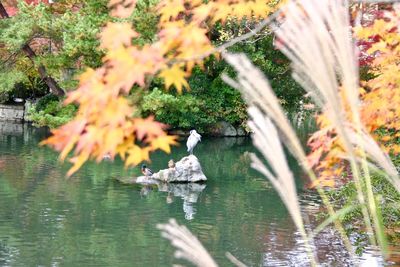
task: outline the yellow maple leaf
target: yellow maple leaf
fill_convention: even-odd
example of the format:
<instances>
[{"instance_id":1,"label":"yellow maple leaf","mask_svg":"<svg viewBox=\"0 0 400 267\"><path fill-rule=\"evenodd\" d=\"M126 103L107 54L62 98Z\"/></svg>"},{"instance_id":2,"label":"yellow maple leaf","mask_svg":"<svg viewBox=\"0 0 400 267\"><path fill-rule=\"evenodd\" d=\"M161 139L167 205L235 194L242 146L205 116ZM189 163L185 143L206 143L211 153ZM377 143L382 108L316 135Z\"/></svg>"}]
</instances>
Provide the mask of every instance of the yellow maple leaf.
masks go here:
<instances>
[{"instance_id":1,"label":"yellow maple leaf","mask_svg":"<svg viewBox=\"0 0 400 267\"><path fill-rule=\"evenodd\" d=\"M158 10L161 15L160 22L165 22L170 20L170 18L176 18L179 14L180 13L185 11L184 2L183 0L168 0L166 1L162 1L158 7Z\"/></svg>"},{"instance_id":2,"label":"yellow maple leaf","mask_svg":"<svg viewBox=\"0 0 400 267\"><path fill-rule=\"evenodd\" d=\"M127 158L125 162L125 166L134 165L136 165L143 161L148 161L149 159L149 149L148 147L142 148L136 145L133 145L127 152L129 156Z\"/></svg>"},{"instance_id":3,"label":"yellow maple leaf","mask_svg":"<svg viewBox=\"0 0 400 267\"><path fill-rule=\"evenodd\" d=\"M70 159L70 163L71 162L74 164L69 170L67 173L68 178L69 177L74 173L87 161L89 157L89 153L87 152L82 152L77 156Z\"/></svg>"},{"instance_id":4,"label":"yellow maple leaf","mask_svg":"<svg viewBox=\"0 0 400 267\"><path fill-rule=\"evenodd\" d=\"M118 145L116 149L116 153L118 153L122 160L125 160L126 155L127 151L134 146L135 138L133 135L128 135L126 139L122 143Z\"/></svg>"},{"instance_id":5,"label":"yellow maple leaf","mask_svg":"<svg viewBox=\"0 0 400 267\"><path fill-rule=\"evenodd\" d=\"M325 177L321 177L323 178L319 178L311 183L309 186L309 188L314 188L318 186L323 187L327 187L331 188L335 187L335 180L332 178L328 179Z\"/></svg>"},{"instance_id":6,"label":"yellow maple leaf","mask_svg":"<svg viewBox=\"0 0 400 267\"><path fill-rule=\"evenodd\" d=\"M193 16L193 21L196 21L194 22L199 23L207 19L207 18L211 13L214 7L213 2L208 2L207 4L203 4L198 6L192 10Z\"/></svg>"},{"instance_id":7,"label":"yellow maple leaf","mask_svg":"<svg viewBox=\"0 0 400 267\"><path fill-rule=\"evenodd\" d=\"M81 75L80 73L79 80L80 84L83 84L91 80L92 78L96 73L96 71L95 70L91 68L87 68Z\"/></svg>"},{"instance_id":8,"label":"yellow maple leaf","mask_svg":"<svg viewBox=\"0 0 400 267\"><path fill-rule=\"evenodd\" d=\"M179 144L176 141L176 136L172 136L164 135L165 136L160 136L156 138L151 141L150 145L153 150L160 149L166 152L166 153L170 153L171 152L170 145L175 145Z\"/></svg>"},{"instance_id":9,"label":"yellow maple leaf","mask_svg":"<svg viewBox=\"0 0 400 267\"><path fill-rule=\"evenodd\" d=\"M146 141L152 140L155 136L156 137L164 135L164 131L162 130L167 126L159 122L155 121L153 116L150 116L145 119L141 118L137 118L133 119L133 128L136 134L136 138L139 140L143 140L147 135Z\"/></svg>"},{"instance_id":10,"label":"yellow maple leaf","mask_svg":"<svg viewBox=\"0 0 400 267\"><path fill-rule=\"evenodd\" d=\"M124 138L123 131L121 128L112 128L114 129L109 129L104 137L104 144L103 144L105 152L106 151L115 151L116 149L116 148L123 138Z\"/></svg>"},{"instance_id":11,"label":"yellow maple leaf","mask_svg":"<svg viewBox=\"0 0 400 267\"><path fill-rule=\"evenodd\" d=\"M245 18L243 17L251 18L252 10L250 7L249 2L240 2L232 6L232 16L234 16L240 19Z\"/></svg>"},{"instance_id":12,"label":"yellow maple leaf","mask_svg":"<svg viewBox=\"0 0 400 267\"><path fill-rule=\"evenodd\" d=\"M223 22L225 22L228 17L232 14L232 8L230 5L218 3L218 5L215 5L215 12L212 18L213 23L214 23L220 20Z\"/></svg>"},{"instance_id":13,"label":"yellow maple leaf","mask_svg":"<svg viewBox=\"0 0 400 267\"><path fill-rule=\"evenodd\" d=\"M267 15L273 11L269 5L268 7L268 2L267 2L264 0L256 0L253 2L249 2L250 5L251 3L251 9L253 12L254 16L261 18L265 17Z\"/></svg>"},{"instance_id":14,"label":"yellow maple leaf","mask_svg":"<svg viewBox=\"0 0 400 267\"><path fill-rule=\"evenodd\" d=\"M198 25L191 23L184 28L181 34L183 35L182 38L183 39L182 43L184 48L187 48L193 45L207 45L211 43L206 34L207 34L207 30L202 28L198 27Z\"/></svg>"},{"instance_id":15,"label":"yellow maple leaf","mask_svg":"<svg viewBox=\"0 0 400 267\"><path fill-rule=\"evenodd\" d=\"M166 89L169 89L173 84L179 93L183 92L182 91L182 87L187 87L185 88L190 89L189 85L185 79L186 73L176 64L169 68L163 70L159 73L159 77L163 78L165 81L165 85Z\"/></svg>"},{"instance_id":16,"label":"yellow maple leaf","mask_svg":"<svg viewBox=\"0 0 400 267\"><path fill-rule=\"evenodd\" d=\"M400 153L400 145L395 144L390 147L390 148L393 153L397 155L398 154Z\"/></svg>"}]
</instances>

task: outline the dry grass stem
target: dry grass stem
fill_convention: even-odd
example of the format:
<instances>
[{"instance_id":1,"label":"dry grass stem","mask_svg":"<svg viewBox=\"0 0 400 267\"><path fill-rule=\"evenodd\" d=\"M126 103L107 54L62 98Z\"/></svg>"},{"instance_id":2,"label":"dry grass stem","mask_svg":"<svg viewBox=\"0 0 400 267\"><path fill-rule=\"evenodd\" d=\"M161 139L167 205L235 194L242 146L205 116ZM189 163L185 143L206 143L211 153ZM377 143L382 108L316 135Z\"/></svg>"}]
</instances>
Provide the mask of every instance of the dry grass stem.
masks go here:
<instances>
[{"instance_id":1,"label":"dry grass stem","mask_svg":"<svg viewBox=\"0 0 400 267\"><path fill-rule=\"evenodd\" d=\"M248 113L250 117L248 124L253 132L253 140L254 144L268 162L270 166L271 172L254 153L251 156L252 162L251 166L267 177L277 191L288 210L296 226L303 238L308 255L312 265L316 265L317 261L313 253L313 249L310 245L311 241L306 232L303 221L293 175L287 163L285 154L277 130L272 122L258 107L250 106L248 109Z\"/></svg>"},{"instance_id":2,"label":"dry grass stem","mask_svg":"<svg viewBox=\"0 0 400 267\"><path fill-rule=\"evenodd\" d=\"M235 68L238 73L238 82L224 75L223 78L228 84L241 91L245 99L249 106L248 112L251 118L249 125L254 133L253 140L255 145L270 164L276 175L271 173L259 159L254 155L252 155L253 162L252 166L266 176L271 182L277 190L288 209L298 229L304 229L292 174L287 165L285 156L281 145L279 136L275 127L267 116L272 119L286 138L286 143L291 151L297 158L301 162L306 163L306 157L294 131L286 117L282 108L278 100L268 82L261 71L253 66L252 64L244 54L234 54L224 53L222 57Z\"/></svg>"},{"instance_id":3,"label":"dry grass stem","mask_svg":"<svg viewBox=\"0 0 400 267\"><path fill-rule=\"evenodd\" d=\"M310 0L306 1L291 1L283 9L285 16L280 25L275 25L275 32L284 44L281 50L291 59L294 69L294 77L310 94L314 100L325 112L335 128L344 145L345 150L348 154L357 192L357 196L362 208L362 212L366 229L369 234L371 245L376 243L369 212L365 204L369 204L372 212L376 210L371 190L369 173L365 158L365 154L361 152L361 160L366 180L367 192L363 191L361 176L354 147L345 129L346 120L350 119L349 124L354 124L357 132L361 132L362 128L359 111L358 72L358 64L356 60L355 46L351 36L347 2L343 0ZM346 118L346 108L350 113L352 118ZM364 151L363 146L360 151Z\"/></svg>"},{"instance_id":4,"label":"dry grass stem","mask_svg":"<svg viewBox=\"0 0 400 267\"><path fill-rule=\"evenodd\" d=\"M246 265L240 261L230 253L228 252L227 251L225 255L235 266L240 267L246 267Z\"/></svg>"},{"instance_id":5,"label":"dry grass stem","mask_svg":"<svg viewBox=\"0 0 400 267\"><path fill-rule=\"evenodd\" d=\"M170 219L167 224L160 224L156 227L161 230L163 237L170 240L172 245L178 249L174 254L176 258L188 260L196 266L201 267L216 267L218 266L206 250L195 236L184 226L179 226L174 219Z\"/></svg>"},{"instance_id":6,"label":"dry grass stem","mask_svg":"<svg viewBox=\"0 0 400 267\"><path fill-rule=\"evenodd\" d=\"M280 24L274 24L275 32L278 38L282 41L283 45L280 49L292 62L293 68L293 76L303 87L328 116L344 142L347 151L352 154L353 149L344 131L344 124L346 120L345 107L350 107L355 120L359 122L358 77L358 65L356 59L355 47L352 40L345 1L341 0L310 0L306 1L290 1L283 9L285 16ZM339 87L344 91L342 98L339 92Z\"/></svg>"},{"instance_id":7,"label":"dry grass stem","mask_svg":"<svg viewBox=\"0 0 400 267\"><path fill-rule=\"evenodd\" d=\"M356 49L352 37L348 11L347 0L299 0L290 2L280 11L283 16L279 17L273 25L275 32L282 45L281 49L292 62L294 70L293 75L325 113L343 143L346 156L350 163L357 191L357 196L360 203L366 229L372 245L376 244L377 239L383 241L382 232L378 217L367 160L367 156L390 175L389 181L399 190L400 184L397 172L387 155L382 151L369 134L366 133L360 119L359 82L359 74ZM317 179L306 160L305 154L296 135L286 117L277 99L264 76L243 54L235 55L224 53L223 57L234 67L238 74L237 81L223 75L224 81L241 91L249 107L249 113L252 118L250 125L254 132L254 143L271 165L271 171L267 168L263 164L257 157L253 156L253 166L266 176L270 180L281 196L298 228L302 227L302 220L298 218L298 208L289 201L298 197L292 194L290 183L280 177L289 177L284 165L285 159L276 155L277 144L268 137L265 129L271 130L270 121L264 117L270 117L283 136L285 143L307 172L312 180ZM340 222L335 219L335 225L339 231L351 255L353 250ZM331 217L336 218L335 213L325 194L321 188L317 188ZM270 155L264 150L273 146L274 156ZM348 132L347 125L352 125L352 131ZM371 222L374 223L375 231L373 230ZM366 178L361 180L361 174ZM375 234L379 235L376 240Z\"/></svg>"},{"instance_id":8,"label":"dry grass stem","mask_svg":"<svg viewBox=\"0 0 400 267\"><path fill-rule=\"evenodd\" d=\"M384 152L373 138L369 134L364 132L356 134L352 129L346 129L352 143L356 146L364 148L367 155L377 166L381 167L388 176L388 179L397 190L400 193L400 180L396 168L393 164L388 155Z\"/></svg>"},{"instance_id":9,"label":"dry grass stem","mask_svg":"<svg viewBox=\"0 0 400 267\"><path fill-rule=\"evenodd\" d=\"M224 53L223 56L227 62L231 64L238 73L236 81L225 75L222 76L223 80L228 84L240 91L249 106L258 107L263 114L271 118L279 130L285 145L297 159L302 167L313 182L317 179L315 174L307 161L305 153L294 130L288 120L282 108L279 103L279 101L262 72L252 64L244 54L234 54ZM352 256L354 255L352 247L342 225L339 220L335 220L334 223L336 228L340 233L348 251ZM318 191L324 204L327 208L329 215L335 217L335 212L326 195L322 188L317 186ZM263 173L266 173L264 169Z\"/></svg>"},{"instance_id":10,"label":"dry grass stem","mask_svg":"<svg viewBox=\"0 0 400 267\"><path fill-rule=\"evenodd\" d=\"M248 112L251 119L248 123L249 126L253 132L253 140L254 144L268 162L271 168L272 172L253 154L251 155L253 161L252 166L267 177L273 185L279 194L281 198L287 207L291 216L299 230L305 232L300 209L293 175L287 163L285 154L279 138L278 132L270 119L263 114L257 107L249 107Z\"/></svg>"},{"instance_id":11,"label":"dry grass stem","mask_svg":"<svg viewBox=\"0 0 400 267\"><path fill-rule=\"evenodd\" d=\"M367 160L367 156L387 172L389 181L399 190L400 184L397 172L387 155L382 151L369 134L365 132L360 116L359 85L359 73L356 48L352 37L348 5L348 0L300 0L289 2L282 10L284 17L274 25L276 34L283 44L282 52L286 54L293 64L295 78L310 94L316 103L320 106L334 126L343 144L349 159L366 228L372 245L376 244L375 233L383 249L385 242L381 224L378 219L377 209ZM346 125L352 125L354 130L350 132L346 129ZM374 223L375 231L373 231L371 221ZM363 174L364 180L360 179ZM363 171L360 171L360 165Z\"/></svg>"},{"instance_id":12,"label":"dry grass stem","mask_svg":"<svg viewBox=\"0 0 400 267\"><path fill-rule=\"evenodd\" d=\"M286 146L290 149L291 152L303 166L309 169L307 166L306 156L299 141L278 100L267 80L262 72L254 66L244 54L235 54L223 53L223 57L230 65L234 67L238 74L237 78L238 82L235 81L224 74L222 77L224 81L241 92L248 105L252 105L257 107L271 118L284 136Z\"/></svg>"},{"instance_id":13,"label":"dry grass stem","mask_svg":"<svg viewBox=\"0 0 400 267\"><path fill-rule=\"evenodd\" d=\"M356 58L355 47L352 41L347 8L344 0L309 0L307 1L293 1L284 6L283 11L285 17L281 24L274 26L276 35L283 43L282 51L291 59L294 70L294 74L296 78L322 108L328 108L333 115L343 116L343 110L336 109L343 106L343 104L337 89L342 85L351 107L358 109L358 67Z\"/></svg>"}]
</instances>

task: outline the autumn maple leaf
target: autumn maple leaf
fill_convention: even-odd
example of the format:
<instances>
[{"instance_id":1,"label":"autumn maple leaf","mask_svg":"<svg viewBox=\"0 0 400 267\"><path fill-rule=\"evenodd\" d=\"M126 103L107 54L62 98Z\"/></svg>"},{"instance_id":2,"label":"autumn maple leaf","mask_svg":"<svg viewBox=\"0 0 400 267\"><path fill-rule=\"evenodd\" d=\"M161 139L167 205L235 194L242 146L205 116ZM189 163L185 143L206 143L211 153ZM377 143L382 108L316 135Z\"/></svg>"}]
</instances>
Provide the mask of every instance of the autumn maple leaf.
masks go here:
<instances>
[{"instance_id":1,"label":"autumn maple leaf","mask_svg":"<svg viewBox=\"0 0 400 267\"><path fill-rule=\"evenodd\" d=\"M166 0L168 1L163 1L159 4L158 8L159 12L161 15L160 21L164 22L170 20L170 18L175 18L180 14L178 13L183 12L185 11L184 2L183 0Z\"/></svg>"},{"instance_id":2,"label":"autumn maple leaf","mask_svg":"<svg viewBox=\"0 0 400 267\"><path fill-rule=\"evenodd\" d=\"M127 23L120 23L122 22L117 23L109 22L103 30L100 35L101 44L100 47L103 48L112 50L118 48L122 46L131 44L131 39L139 36L139 34L133 30L131 24L126 22Z\"/></svg>"},{"instance_id":3,"label":"autumn maple leaf","mask_svg":"<svg viewBox=\"0 0 400 267\"><path fill-rule=\"evenodd\" d=\"M189 89L189 85L185 78L186 74L182 69L181 71L180 67L176 64L169 68L165 69L160 72L159 77L160 77L164 78L165 82L165 86L168 90L173 84L179 93L183 92L182 91L182 88L185 87Z\"/></svg>"},{"instance_id":4,"label":"autumn maple leaf","mask_svg":"<svg viewBox=\"0 0 400 267\"><path fill-rule=\"evenodd\" d=\"M149 116L149 117L145 119L141 118L137 118L133 119L133 126L136 133L136 136L138 140L143 140L146 135L149 139L160 136L165 134L163 130L166 126L167 125L161 123L154 120L154 116ZM150 141L152 140L148 140L146 141Z\"/></svg>"},{"instance_id":5,"label":"autumn maple leaf","mask_svg":"<svg viewBox=\"0 0 400 267\"><path fill-rule=\"evenodd\" d=\"M143 161L148 161L149 159L149 152L150 152L149 148L142 148L136 145L134 145L128 152L128 156L125 162L125 166L134 165L136 165Z\"/></svg>"},{"instance_id":6,"label":"autumn maple leaf","mask_svg":"<svg viewBox=\"0 0 400 267\"><path fill-rule=\"evenodd\" d=\"M126 18L130 16L135 8L136 4L136 0L110 0L108 6L110 9L111 7L111 16L119 17L122 18Z\"/></svg>"},{"instance_id":7,"label":"autumn maple leaf","mask_svg":"<svg viewBox=\"0 0 400 267\"><path fill-rule=\"evenodd\" d=\"M170 145L175 145L179 144L176 141L176 136L172 136L164 135L162 136L160 136L152 140L150 144L151 148L154 150L160 149L166 152L166 153L170 153L171 151Z\"/></svg>"}]
</instances>

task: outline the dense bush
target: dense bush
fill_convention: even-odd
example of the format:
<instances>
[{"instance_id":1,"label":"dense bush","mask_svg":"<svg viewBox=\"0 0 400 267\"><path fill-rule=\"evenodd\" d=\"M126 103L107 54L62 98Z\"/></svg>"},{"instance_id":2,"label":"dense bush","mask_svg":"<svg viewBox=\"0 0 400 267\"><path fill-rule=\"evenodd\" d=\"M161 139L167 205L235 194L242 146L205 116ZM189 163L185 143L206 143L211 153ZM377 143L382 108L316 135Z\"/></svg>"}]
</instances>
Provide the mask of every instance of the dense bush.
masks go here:
<instances>
[{"instance_id":1,"label":"dense bush","mask_svg":"<svg viewBox=\"0 0 400 267\"><path fill-rule=\"evenodd\" d=\"M204 69L196 68L189 79L190 91L185 92L181 95L177 94L173 91L166 92L159 89L164 87L163 83L159 80L154 80L152 84L152 88L157 88L147 94L139 105L142 111L142 115L154 114L157 120L167 124L174 128L189 129L195 127L202 132L207 131L215 122L222 121L226 121L235 126L245 126L247 119L246 105L242 99L240 93L226 84L221 78L221 74L225 73L234 78L235 74L231 67L226 62L211 58L205 62ZM275 92L280 99L285 109L290 113L297 113L300 109L301 103L307 102L303 95L306 93L301 88L291 77L289 61L279 51L274 48L272 34L253 42L243 43L236 45L229 49L233 52L245 52L268 77Z\"/></svg>"},{"instance_id":2,"label":"dense bush","mask_svg":"<svg viewBox=\"0 0 400 267\"><path fill-rule=\"evenodd\" d=\"M155 115L157 120L167 124L173 128L186 129L190 129L194 127L201 132L206 132L208 128L218 121L226 121L235 126L242 126L247 120L246 106L242 100L239 92L231 88L223 82L220 76L214 77L199 69L195 69L189 81L191 90L179 95L172 91L166 92L159 89L157 87L145 96L141 105L142 112L144 116L152 114Z\"/></svg>"},{"instance_id":3,"label":"dense bush","mask_svg":"<svg viewBox=\"0 0 400 267\"><path fill-rule=\"evenodd\" d=\"M400 235L397 230L400 225L400 211L399 207L400 199L400 194L386 178L376 173L371 175L374 194L376 194L378 200L383 223L385 226L386 232L390 241L394 243L398 243L400 239ZM336 189L329 192L329 197L338 209L347 206L356 207L340 219L348 226L346 228L349 233L353 232L357 232L360 234L357 238L361 240L368 240L364 230L359 230L358 225L361 225L363 219L360 206L356 204L357 202L357 191L355 187L354 181L350 181L338 189ZM366 247L357 247L358 252L362 252ZM343 176L346 177L348 173L344 173Z\"/></svg>"},{"instance_id":4,"label":"dense bush","mask_svg":"<svg viewBox=\"0 0 400 267\"><path fill-rule=\"evenodd\" d=\"M46 107L49 103L56 102L58 103L60 99L59 98L58 96L51 94L49 94L43 97L38 100L35 106L36 111L42 111L46 109Z\"/></svg>"},{"instance_id":5,"label":"dense bush","mask_svg":"<svg viewBox=\"0 0 400 267\"><path fill-rule=\"evenodd\" d=\"M112 19L109 15L107 0L89 0L77 11L72 13L65 3L57 3L58 15L54 15L52 10L42 4L33 7L20 3L18 16L12 18L13 23L3 23L0 32L0 42L4 43L4 55L8 55L34 36L51 36L52 42L57 49L57 53L52 52L47 43L39 49L37 61L45 66L49 75L55 78L66 91L73 90L77 87L76 75L88 67L96 68L100 65L104 50L98 48L98 34L102 26ZM235 126L244 126L247 120L246 107L239 93L224 83L220 77L223 72L235 77L235 72L223 61L212 58L205 61L204 69L196 68L189 80L191 90L180 95L173 91L165 92L163 81L157 78L150 82L149 91L142 92L138 106L143 116L154 114L157 120L170 125L173 128L189 129L195 127L203 132L219 121L226 121ZM257 66L265 73L285 108L295 113L304 93L290 76L290 64L283 54L274 48L274 37L266 28L265 31L247 41L239 43L229 48L230 52L245 52ZM0 93L0 100L24 94L28 87L30 96L40 96L46 94L48 89L36 93L35 88L43 88L39 78L34 81L28 77L38 77L37 67L21 53L12 64L0 72L0 84L9 89L5 94ZM158 16L154 8L158 1L137 1L135 12L127 20L132 22L141 36L133 41L140 45L155 41L157 29ZM229 20L226 24L218 24L210 33L210 39L217 46L248 31L254 22ZM59 104L46 102L46 110L39 104L32 116L40 126L50 122L52 128L61 121L55 122L54 116L61 108ZM21 81L25 89L20 86L14 86ZM14 34L17 29L22 29L18 35ZM1 75L6 72L14 75ZM133 90L132 95L139 93Z\"/></svg>"},{"instance_id":6,"label":"dense bush","mask_svg":"<svg viewBox=\"0 0 400 267\"><path fill-rule=\"evenodd\" d=\"M35 125L40 126L48 126L51 128L55 128L60 126L66 123L72 119L75 115L77 110L76 106L71 104L63 107L62 100L56 96L49 94L39 100L28 112L28 117Z\"/></svg>"},{"instance_id":7,"label":"dense bush","mask_svg":"<svg viewBox=\"0 0 400 267\"><path fill-rule=\"evenodd\" d=\"M190 94L185 94L181 96L176 96L172 94L164 92L156 88L152 92L145 96L143 100L142 109L145 115L152 114L156 115L156 119L177 128L187 129L196 125L199 129L203 130L203 128L210 123L214 122L215 119L208 116L206 106L204 101L200 101Z\"/></svg>"}]
</instances>

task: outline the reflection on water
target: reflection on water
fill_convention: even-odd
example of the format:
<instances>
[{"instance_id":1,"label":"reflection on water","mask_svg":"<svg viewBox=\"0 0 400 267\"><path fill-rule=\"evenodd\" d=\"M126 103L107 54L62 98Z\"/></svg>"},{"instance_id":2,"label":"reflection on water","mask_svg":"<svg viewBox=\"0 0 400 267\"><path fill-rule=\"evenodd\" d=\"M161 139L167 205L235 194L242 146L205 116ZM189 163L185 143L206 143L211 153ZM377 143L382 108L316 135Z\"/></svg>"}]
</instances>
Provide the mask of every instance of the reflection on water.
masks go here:
<instances>
[{"instance_id":1,"label":"reflection on water","mask_svg":"<svg viewBox=\"0 0 400 267\"><path fill-rule=\"evenodd\" d=\"M206 188L205 184L192 183L180 184L170 184L164 183L157 185L160 192L168 192L166 199L166 203L170 204L174 201L174 197L180 197L183 201L183 210L185 214L185 219L190 220L194 219L194 215L196 214L196 208L193 203L197 203L200 193Z\"/></svg>"},{"instance_id":2,"label":"reflection on water","mask_svg":"<svg viewBox=\"0 0 400 267\"><path fill-rule=\"evenodd\" d=\"M0 266L169 266L180 261L173 259L173 250L168 242L161 237L155 225L175 217L179 223L186 225L200 240L222 266L230 266L224 252L229 251L239 259L250 266L307 266L307 260L303 245L286 209L276 193L261 175L251 169L248 153L255 151L250 141L244 138L206 139L197 145L195 153L202 165L204 173L209 179L206 184L163 184L147 186L121 184L115 178L139 176L141 171L137 168L126 170L120 160L98 164L89 163L70 179L63 178L69 166L59 164L57 153L36 144L47 135L47 131L18 124L13 132L12 127L0 131ZM328 229L320 234L315 241L319 258L323 266L352 266L337 235ZM298 186L303 199L302 208L310 229L315 227L318 222L315 218L320 209L318 201L309 192L301 192L301 182L299 178ZM181 146L174 148L171 154L155 153L149 166L154 170L167 168L168 159L178 160L187 154L183 141ZM365 264L379 260L371 251L364 255Z\"/></svg>"},{"instance_id":3,"label":"reflection on water","mask_svg":"<svg viewBox=\"0 0 400 267\"><path fill-rule=\"evenodd\" d=\"M190 220L194 219L194 214L195 216L197 210L194 204L197 203L200 193L206 188L206 184L194 183L156 183L156 186L159 192L167 192L166 199L166 203L170 204L174 202L174 198L179 198L183 200L183 208L184 216L186 220ZM143 196L148 196L150 192L154 189L153 185L143 185L139 193Z\"/></svg>"}]
</instances>

